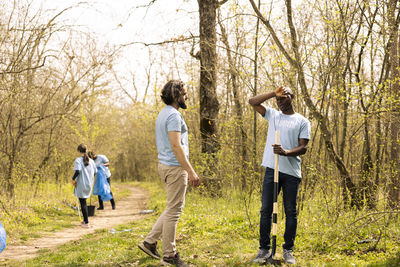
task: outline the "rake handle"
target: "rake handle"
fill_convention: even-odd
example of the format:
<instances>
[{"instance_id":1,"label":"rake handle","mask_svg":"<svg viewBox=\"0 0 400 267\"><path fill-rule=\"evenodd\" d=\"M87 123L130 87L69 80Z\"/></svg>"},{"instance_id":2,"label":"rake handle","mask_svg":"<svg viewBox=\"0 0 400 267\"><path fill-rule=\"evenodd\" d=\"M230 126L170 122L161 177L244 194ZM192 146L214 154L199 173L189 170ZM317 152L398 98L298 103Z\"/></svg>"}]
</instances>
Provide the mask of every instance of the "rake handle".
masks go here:
<instances>
[{"instance_id":1,"label":"rake handle","mask_svg":"<svg viewBox=\"0 0 400 267\"><path fill-rule=\"evenodd\" d=\"M80 208L79 210L80 205L78 197L77 198L77 208L79 217L79 221L81 221Z\"/></svg>"}]
</instances>

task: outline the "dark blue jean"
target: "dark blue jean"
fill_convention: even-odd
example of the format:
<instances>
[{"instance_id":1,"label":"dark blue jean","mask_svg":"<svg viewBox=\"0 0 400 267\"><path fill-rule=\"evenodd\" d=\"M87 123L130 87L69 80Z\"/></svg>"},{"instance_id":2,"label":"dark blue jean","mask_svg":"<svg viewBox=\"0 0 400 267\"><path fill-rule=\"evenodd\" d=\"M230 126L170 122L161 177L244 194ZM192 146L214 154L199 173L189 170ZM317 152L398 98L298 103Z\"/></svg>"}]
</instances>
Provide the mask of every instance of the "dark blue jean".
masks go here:
<instances>
[{"instance_id":1,"label":"dark blue jean","mask_svg":"<svg viewBox=\"0 0 400 267\"><path fill-rule=\"evenodd\" d=\"M102 200L100 195L98 195L99 208L104 208L103 200ZM113 208L114 206L115 208L115 202L113 198L110 201L110 202ZM110 181L111 175L108 179L107 177L107 181L110 186L111 186L111 179ZM113 197L113 193L110 191L111 196Z\"/></svg>"},{"instance_id":2,"label":"dark blue jean","mask_svg":"<svg viewBox=\"0 0 400 267\"><path fill-rule=\"evenodd\" d=\"M84 222L87 224L88 222L88 210L87 205L86 198L79 198L79 201L81 206L81 210L83 217Z\"/></svg>"},{"instance_id":3,"label":"dark blue jean","mask_svg":"<svg viewBox=\"0 0 400 267\"><path fill-rule=\"evenodd\" d=\"M279 178L278 195L282 188L283 194L283 202L286 220L284 238L285 243L283 246L284 249L293 249L297 226L297 195L301 179L290 175L279 172ZM260 241L259 239L260 248L265 249L271 249L271 230L273 206L274 171L275 169L267 168L265 173L262 194L262 206L260 212Z\"/></svg>"}]
</instances>

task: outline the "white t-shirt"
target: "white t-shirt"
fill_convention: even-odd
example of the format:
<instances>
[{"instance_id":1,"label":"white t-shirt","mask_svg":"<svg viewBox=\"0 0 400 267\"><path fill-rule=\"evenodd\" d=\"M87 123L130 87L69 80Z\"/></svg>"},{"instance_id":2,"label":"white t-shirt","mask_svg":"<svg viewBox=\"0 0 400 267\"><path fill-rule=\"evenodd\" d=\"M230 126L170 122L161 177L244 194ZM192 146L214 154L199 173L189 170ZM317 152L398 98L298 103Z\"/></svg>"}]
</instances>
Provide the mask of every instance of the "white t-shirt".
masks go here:
<instances>
[{"instance_id":1,"label":"white t-shirt","mask_svg":"<svg viewBox=\"0 0 400 267\"><path fill-rule=\"evenodd\" d=\"M267 107L264 118L268 121L268 130L267 139L264 151L262 166L274 169L275 153L274 155L272 145L275 144L275 131L279 129L280 135L279 142L283 149L289 150L299 146L299 139L310 139L311 135L311 127L308 119L297 113L291 115L287 115L277 110ZM283 156L279 155L279 171L296 177L301 178L301 160L299 156Z\"/></svg>"},{"instance_id":2,"label":"white t-shirt","mask_svg":"<svg viewBox=\"0 0 400 267\"><path fill-rule=\"evenodd\" d=\"M74 171L79 171L79 175L76 179L76 186L74 189L74 194L79 198L89 198L91 194L92 188L93 188L94 176L97 172L97 170L96 165L92 159L89 159L89 163L87 167L84 164L83 157L77 157L74 163Z\"/></svg>"},{"instance_id":3,"label":"white t-shirt","mask_svg":"<svg viewBox=\"0 0 400 267\"><path fill-rule=\"evenodd\" d=\"M104 155L97 155L97 157L94 161L97 167L99 166L103 166L104 170L105 168L105 172L106 178L107 178L111 177L111 173L108 167L104 166L103 165L109 162L108 158Z\"/></svg>"}]
</instances>

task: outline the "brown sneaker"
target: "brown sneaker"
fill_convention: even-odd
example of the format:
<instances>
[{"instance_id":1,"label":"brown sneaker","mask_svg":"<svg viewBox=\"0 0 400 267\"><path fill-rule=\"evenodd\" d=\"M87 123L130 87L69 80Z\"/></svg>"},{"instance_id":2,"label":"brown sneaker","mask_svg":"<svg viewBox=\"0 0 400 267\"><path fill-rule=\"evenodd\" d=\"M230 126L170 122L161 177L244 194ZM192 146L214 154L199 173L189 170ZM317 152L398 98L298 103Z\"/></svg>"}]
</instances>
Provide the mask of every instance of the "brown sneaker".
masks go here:
<instances>
[{"instance_id":1,"label":"brown sneaker","mask_svg":"<svg viewBox=\"0 0 400 267\"><path fill-rule=\"evenodd\" d=\"M178 267L188 267L189 265L182 261L179 256L179 253L176 253L175 256L171 257L163 257L163 259L161 261L161 265L167 266L172 265L174 265Z\"/></svg>"},{"instance_id":2,"label":"brown sneaker","mask_svg":"<svg viewBox=\"0 0 400 267\"><path fill-rule=\"evenodd\" d=\"M137 246L144 252L150 256L156 259L160 259L161 256L160 255L157 251L157 242L156 242L153 244L151 244L145 241L144 241Z\"/></svg>"}]
</instances>

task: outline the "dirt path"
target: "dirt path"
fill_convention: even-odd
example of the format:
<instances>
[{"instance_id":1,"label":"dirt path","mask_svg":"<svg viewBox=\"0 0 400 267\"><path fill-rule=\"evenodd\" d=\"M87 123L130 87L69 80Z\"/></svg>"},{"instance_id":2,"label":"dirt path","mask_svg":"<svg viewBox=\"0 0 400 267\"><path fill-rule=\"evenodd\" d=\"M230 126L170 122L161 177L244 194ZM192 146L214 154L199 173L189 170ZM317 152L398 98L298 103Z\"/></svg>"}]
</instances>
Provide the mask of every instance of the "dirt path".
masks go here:
<instances>
[{"instance_id":1,"label":"dirt path","mask_svg":"<svg viewBox=\"0 0 400 267\"><path fill-rule=\"evenodd\" d=\"M143 189L131 186L126 186L127 189L131 190L131 194L127 197L116 202L116 209L112 210L109 202L105 202L105 210L101 211L95 210L95 217L89 217L90 229L81 228L78 219L74 223L74 227L54 233L50 233L44 237L31 241L27 244L22 245L8 246L6 248L0 255L0 264L5 261L12 260L21 260L35 257L39 249L54 249L58 246L67 242L80 239L84 235L91 233L98 229L110 229L118 225L130 222L144 217L138 213L144 209L145 209L148 198L147 192Z\"/></svg>"}]
</instances>

